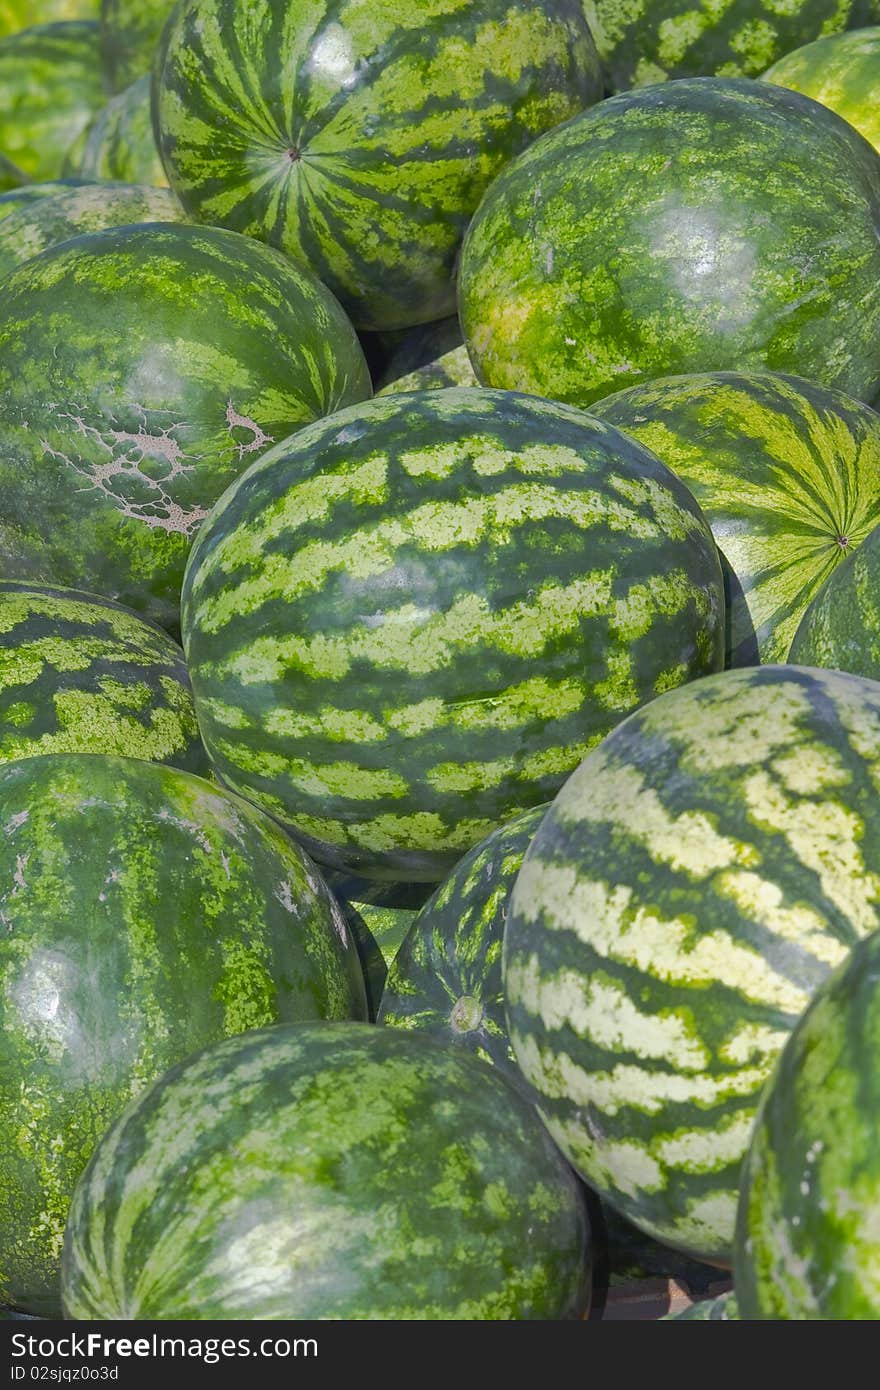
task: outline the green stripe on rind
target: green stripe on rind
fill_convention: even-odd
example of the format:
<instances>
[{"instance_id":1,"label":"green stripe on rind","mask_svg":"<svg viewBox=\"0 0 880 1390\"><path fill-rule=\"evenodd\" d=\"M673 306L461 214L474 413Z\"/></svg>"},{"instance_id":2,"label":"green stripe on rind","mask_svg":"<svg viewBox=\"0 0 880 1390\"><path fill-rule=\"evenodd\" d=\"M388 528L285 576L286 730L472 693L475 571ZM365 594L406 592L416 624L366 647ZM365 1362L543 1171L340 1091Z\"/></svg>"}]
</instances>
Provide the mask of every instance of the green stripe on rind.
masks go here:
<instances>
[{"instance_id":1,"label":"green stripe on rind","mask_svg":"<svg viewBox=\"0 0 880 1390\"><path fill-rule=\"evenodd\" d=\"M842 674L785 666L726 672L666 694L621 724L572 776L544 819L516 881L505 937L504 981L509 1031L521 1071L539 1093L539 1109L570 1161L604 1198L656 1239L718 1263L730 1261L739 1172L760 1094L782 1046L818 986L860 938L880 928L880 831L876 811L880 776L880 685Z\"/></svg>"},{"instance_id":2,"label":"green stripe on rind","mask_svg":"<svg viewBox=\"0 0 880 1390\"><path fill-rule=\"evenodd\" d=\"M426 1034L444 1044L462 1047L498 1067L514 1085L524 1087L510 1044L505 1021L501 961L503 935L511 891L527 850L547 807L540 806L512 820L468 853L418 913L389 970L377 1021L387 1026Z\"/></svg>"},{"instance_id":3,"label":"green stripe on rind","mask_svg":"<svg viewBox=\"0 0 880 1390\"><path fill-rule=\"evenodd\" d=\"M78 172L85 176L105 180L119 180L150 186L167 187L167 180L153 134L151 111L150 78L149 73L113 98L98 115L89 129L78 165Z\"/></svg>"},{"instance_id":4,"label":"green stripe on rind","mask_svg":"<svg viewBox=\"0 0 880 1390\"><path fill-rule=\"evenodd\" d=\"M856 946L850 956L821 989L786 1046L763 1099L744 1170L737 1226L736 1285L743 1318L780 1320L877 1320L880 1316L880 1232L877 1227L880 1202L877 1137L880 1102L880 938L876 935Z\"/></svg>"},{"instance_id":5,"label":"green stripe on rind","mask_svg":"<svg viewBox=\"0 0 880 1390\"><path fill-rule=\"evenodd\" d=\"M880 530L876 526L859 549L833 572L806 611L794 637L788 660L795 664L841 670L880 681Z\"/></svg>"},{"instance_id":6,"label":"green stripe on rind","mask_svg":"<svg viewBox=\"0 0 880 1390\"><path fill-rule=\"evenodd\" d=\"M763 74L763 80L797 91L820 102L849 122L879 151L880 147L880 27L872 27L818 39L786 55ZM876 16L880 20L880 6Z\"/></svg>"},{"instance_id":7,"label":"green stripe on rind","mask_svg":"<svg viewBox=\"0 0 880 1390\"><path fill-rule=\"evenodd\" d=\"M714 1298L700 1301L680 1313L668 1314L660 1320L740 1320L740 1315L736 1295L732 1290Z\"/></svg>"},{"instance_id":8,"label":"green stripe on rind","mask_svg":"<svg viewBox=\"0 0 880 1390\"><path fill-rule=\"evenodd\" d=\"M187 570L182 609L186 649L203 736L221 778L282 819L321 862L354 873L408 883L440 881L464 853L509 818L549 799L587 751L633 708L669 687L720 668L723 642L722 584L717 551L691 495L655 457L617 431L573 409L512 394L465 389L382 397L309 427L266 454L228 491L200 532Z\"/></svg>"},{"instance_id":9,"label":"green stripe on rind","mask_svg":"<svg viewBox=\"0 0 880 1390\"><path fill-rule=\"evenodd\" d=\"M120 92L145 74L149 74L151 62L164 25L174 6L174 0L101 0L100 10L102 55L109 85L114 92Z\"/></svg>"},{"instance_id":10,"label":"green stripe on rind","mask_svg":"<svg viewBox=\"0 0 880 1390\"><path fill-rule=\"evenodd\" d=\"M555 1319L578 1316L589 1302L588 1226L578 1187L531 1109L493 1070L474 1058L372 1026L325 1025L263 1030L204 1051L171 1071L120 1119L103 1141L77 1190L64 1245L64 1300L67 1317L274 1319Z\"/></svg>"},{"instance_id":11,"label":"green stripe on rind","mask_svg":"<svg viewBox=\"0 0 880 1390\"><path fill-rule=\"evenodd\" d=\"M191 0L179 8L169 36L158 97L162 157L173 188L198 220L224 225L269 242L312 270L336 293L360 329L396 328L438 319L454 312L454 263L465 229L486 188L505 163L539 135L601 97L600 65L578 0L423 0L417 5L388 0L365 7L357 0L320 0L292 7L286 0L251 0L245 21L238 0Z\"/></svg>"},{"instance_id":12,"label":"green stripe on rind","mask_svg":"<svg viewBox=\"0 0 880 1390\"><path fill-rule=\"evenodd\" d=\"M0 39L0 151L31 178L43 180L58 177L66 149L106 101L101 72L98 24L90 21L71 21L31 27Z\"/></svg>"},{"instance_id":13,"label":"green stripe on rind","mask_svg":"<svg viewBox=\"0 0 880 1390\"><path fill-rule=\"evenodd\" d=\"M880 415L850 397L795 378L772 374L715 373L666 378L611 395L591 408L596 415L623 430L657 454L690 489L705 514L725 562L728 631L726 663L737 667L786 660L803 613L846 555L856 548L880 521Z\"/></svg>"},{"instance_id":14,"label":"green stripe on rind","mask_svg":"<svg viewBox=\"0 0 880 1390\"><path fill-rule=\"evenodd\" d=\"M45 189L54 188L52 195L22 202L21 206L0 221L0 277L7 275L19 266L50 248L75 237L129 224L186 221L185 214L170 190L145 187L125 182L97 183L92 179L85 179L82 186L44 185Z\"/></svg>"},{"instance_id":15,"label":"green stripe on rind","mask_svg":"<svg viewBox=\"0 0 880 1390\"><path fill-rule=\"evenodd\" d=\"M118 600L173 629L177 624L179 589L193 534L221 492L266 445L319 416L371 394L369 375L354 331L328 290L273 251L237 234L209 228L152 224L112 229L67 241L21 266L4 280L0 314L0 552L6 577L84 588ZM46 353L47 334L56 347Z\"/></svg>"},{"instance_id":16,"label":"green stripe on rind","mask_svg":"<svg viewBox=\"0 0 880 1390\"><path fill-rule=\"evenodd\" d=\"M458 301L464 334L477 375L486 384L584 404L643 380L682 372L767 369L793 373L871 401L880 384L880 156L846 123L818 103L770 84L705 78L666 84L611 98L542 138L498 176L470 227L462 254Z\"/></svg>"},{"instance_id":17,"label":"green stripe on rind","mask_svg":"<svg viewBox=\"0 0 880 1390\"><path fill-rule=\"evenodd\" d=\"M62 752L113 754L166 763L204 775L210 770L197 726L190 684L181 649L164 633L130 611L95 596L66 589L34 588L0 581L0 757L3 761Z\"/></svg>"},{"instance_id":18,"label":"green stripe on rind","mask_svg":"<svg viewBox=\"0 0 880 1390\"><path fill-rule=\"evenodd\" d=\"M72 177L59 180L36 183L25 183L20 187L15 187L0 195L0 222L17 211L42 199L53 197L70 189L88 184L90 180ZM0 179L2 179L2 158L0 158Z\"/></svg>"},{"instance_id":19,"label":"green stripe on rind","mask_svg":"<svg viewBox=\"0 0 880 1390\"><path fill-rule=\"evenodd\" d=\"M58 1261L70 1195L96 1141L128 1102L167 1067L209 1042L268 1023L366 1016L360 965L338 908L312 864L265 815L200 778L146 761L85 755L56 755L0 765L0 1178L0 1301L34 1312L58 1316Z\"/></svg>"}]
</instances>

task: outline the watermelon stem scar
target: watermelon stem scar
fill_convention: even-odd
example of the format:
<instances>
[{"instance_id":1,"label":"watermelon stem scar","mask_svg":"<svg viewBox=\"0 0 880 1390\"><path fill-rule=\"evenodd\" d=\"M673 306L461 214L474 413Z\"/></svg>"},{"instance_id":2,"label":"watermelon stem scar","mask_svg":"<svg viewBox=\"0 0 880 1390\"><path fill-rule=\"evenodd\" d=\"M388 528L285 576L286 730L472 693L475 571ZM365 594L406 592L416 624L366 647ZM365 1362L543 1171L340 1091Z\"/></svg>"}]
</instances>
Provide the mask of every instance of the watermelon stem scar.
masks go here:
<instances>
[{"instance_id":1,"label":"watermelon stem scar","mask_svg":"<svg viewBox=\"0 0 880 1390\"><path fill-rule=\"evenodd\" d=\"M286 152L288 160L293 164L301 160L301 151L295 147L291 147Z\"/></svg>"},{"instance_id":2,"label":"watermelon stem scar","mask_svg":"<svg viewBox=\"0 0 880 1390\"><path fill-rule=\"evenodd\" d=\"M479 1000L469 995L463 995L456 1002L451 1013L451 1021L453 1029L457 1032L465 1033L477 1030L483 1022L483 1007Z\"/></svg>"}]
</instances>

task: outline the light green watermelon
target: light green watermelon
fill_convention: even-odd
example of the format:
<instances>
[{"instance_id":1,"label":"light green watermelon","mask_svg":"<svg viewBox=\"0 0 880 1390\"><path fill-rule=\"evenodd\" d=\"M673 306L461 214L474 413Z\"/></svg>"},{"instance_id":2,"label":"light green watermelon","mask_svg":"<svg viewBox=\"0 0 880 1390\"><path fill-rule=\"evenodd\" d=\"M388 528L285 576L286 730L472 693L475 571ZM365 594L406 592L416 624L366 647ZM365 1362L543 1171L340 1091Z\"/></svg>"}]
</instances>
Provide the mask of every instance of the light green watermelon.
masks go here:
<instances>
[{"instance_id":1,"label":"light green watermelon","mask_svg":"<svg viewBox=\"0 0 880 1390\"><path fill-rule=\"evenodd\" d=\"M123 183L97 183L88 179L79 187L60 183L31 186L46 190L46 195L29 199L22 197L16 209L0 221L0 278L50 248L75 237L115 227L147 222L183 222L185 215L170 190Z\"/></svg>"},{"instance_id":2,"label":"light green watermelon","mask_svg":"<svg viewBox=\"0 0 880 1390\"><path fill-rule=\"evenodd\" d=\"M174 7L174 0L100 0L100 13L102 52L108 81L113 92L121 92L144 75L148 75L163 28Z\"/></svg>"},{"instance_id":3,"label":"light green watermelon","mask_svg":"<svg viewBox=\"0 0 880 1390\"><path fill-rule=\"evenodd\" d=\"M76 161L77 173L92 179L115 180L144 185L166 187L168 183L154 138L151 115L150 78L147 74L115 96L96 116L86 133Z\"/></svg>"},{"instance_id":4,"label":"light green watermelon","mask_svg":"<svg viewBox=\"0 0 880 1390\"><path fill-rule=\"evenodd\" d=\"M51 22L81 19L94 20L98 18L101 0L0 0L0 38L16 33L28 27Z\"/></svg>"},{"instance_id":5,"label":"light green watermelon","mask_svg":"<svg viewBox=\"0 0 880 1390\"><path fill-rule=\"evenodd\" d=\"M107 100L100 65L99 28L95 21L70 21L38 25L0 39L0 153L32 179L45 180L58 178L67 148Z\"/></svg>"},{"instance_id":6,"label":"light green watermelon","mask_svg":"<svg viewBox=\"0 0 880 1390\"><path fill-rule=\"evenodd\" d=\"M763 73L763 80L797 91L820 102L846 120L866 138L876 150L880 150L880 25L822 38L790 52ZM880 20L880 5L876 16Z\"/></svg>"},{"instance_id":7,"label":"light green watermelon","mask_svg":"<svg viewBox=\"0 0 880 1390\"><path fill-rule=\"evenodd\" d=\"M39 201L44 198L53 197L70 189L88 184L91 180L75 177L67 177L62 179L37 183L26 182L0 194L0 221L4 220L13 213L24 207Z\"/></svg>"},{"instance_id":8,"label":"light green watermelon","mask_svg":"<svg viewBox=\"0 0 880 1390\"><path fill-rule=\"evenodd\" d=\"M843 670L880 681L880 527L876 527L855 553L834 571L806 610L792 642L789 661L801 665Z\"/></svg>"}]
</instances>

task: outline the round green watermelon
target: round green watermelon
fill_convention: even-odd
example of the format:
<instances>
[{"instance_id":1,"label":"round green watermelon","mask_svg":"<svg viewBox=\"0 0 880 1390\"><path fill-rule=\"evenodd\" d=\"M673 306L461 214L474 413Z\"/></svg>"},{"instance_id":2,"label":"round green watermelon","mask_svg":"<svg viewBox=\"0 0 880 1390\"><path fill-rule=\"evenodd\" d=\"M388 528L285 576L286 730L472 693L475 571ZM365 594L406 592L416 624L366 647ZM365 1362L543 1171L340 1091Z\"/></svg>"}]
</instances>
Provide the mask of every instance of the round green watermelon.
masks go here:
<instances>
[{"instance_id":1,"label":"round green watermelon","mask_svg":"<svg viewBox=\"0 0 880 1390\"><path fill-rule=\"evenodd\" d=\"M145 75L149 75L154 54L164 26L174 7L174 0L100 0L101 43L104 63L108 81L112 91L120 92Z\"/></svg>"},{"instance_id":2,"label":"round green watermelon","mask_svg":"<svg viewBox=\"0 0 880 1390\"><path fill-rule=\"evenodd\" d=\"M736 1284L743 1318L782 1320L877 1320L880 1316L880 1157L877 1140L880 1127L880 933L860 943L819 992L786 1045L763 1099L744 1168L737 1225Z\"/></svg>"},{"instance_id":3,"label":"round green watermelon","mask_svg":"<svg viewBox=\"0 0 880 1390\"><path fill-rule=\"evenodd\" d=\"M239 0L182 0L167 36L158 84L159 145L171 185L195 220L223 225L269 242L315 272L337 295L359 329L395 328L440 319L455 309L454 270L463 233L487 186L506 162L544 132L601 98L599 63L579 0L425 0L405 6L397 0L319 0L307 6L283 0L250 0L246 23L241 22Z\"/></svg>"},{"instance_id":4,"label":"round green watermelon","mask_svg":"<svg viewBox=\"0 0 880 1390\"><path fill-rule=\"evenodd\" d=\"M98 18L101 0L0 0L0 37L11 35L31 26L57 21L81 19L94 20Z\"/></svg>"},{"instance_id":5,"label":"round green watermelon","mask_svg":"<svg viewBox=\"0 0 880 1390\"><path fill-rule=\"evenodd\" d=\"M795 634L788 660L795 664L842 670L880 681L880 525L877 526L854 554L834 571L808 607Z\"/></svg>"},{"instance_id":6,"label":"round green watermelon","mask_svg":"<svg viewBox=\"0 0 880 1390\"><path fill-rule=\"evenodd\" d=\"M278 253L234 233L208 228L155 224L110 229L64 242L21 266L4 280L0 314L0 553L5 577L84 588L111 597L174 629L184 565L194 534L216 499L253 457L306 422L371 394L367 368L353 330L329 291ZM47 324L54 348L47 353Z\"/></svg>"},{"instance_id":7,"label":"round green watermelon","mask_svg":"<svg viewBox=\"0 0 880 1390\"><path fill-rule=\"evenodd\" d=\"M721 554L725 575L728 626L726 665L743 666L787 660L792 640L806 609L838 566L880 522L880 416L857 400L796 378L767 373L710 373L664 378L616 393L592 407L593 413L626 432L657 454L690 489L708 520Z\"/></svg>"},{"instance_id":8,"label":"round green watermelon","mask_svg":"<svg viewBox=\"0 0 880 1390\"><path fill-rule=\"evenodd\" d=\"M107 100L101 73L98 24L93 21L71 21L39 25L0 39L0 152L33 179L46 180L58 177L66 149Z\"/></svg>"},{"instance_id":9,"label":"round green watermelon","mask_svg":"<svg viewBox=\"0 0 880 1390\"><path fill-rule=\"evenodd\" d=\"M199 734L189 679L180 648L162 631L126 609L96 596L68 589L36 588L7 581L0 583L0 761L67 752L112 754L166 763L194 772L208 773L209 767Z\"/></svg>"},{"instance_id":10,"label":"round green watermelon","mask_svg":"<svg viewBox=\"0 0 880 1390\"><path fill-rule=\"evenodd\" d=\"M789 53L774 64L763 75L763 80L797 91L820 102L846 120L880 152L880 25L818 39ZM880 5L876 17L880 20Z\"/></svg>"},{"instance_id":11,"label":"round green watermelon","mask_svg":"<svg viewBox=\"0 0 880 1390\"><path fill-rule=\"evenodd\" d=\"M0 195L0 222L21 209L46 198L54 197L71 189L89 184L92 180L76 177L67 177L63 179L36 183L26 183L19 187L13 188Z\"/></svg>"},{"instance_id":12,"label":"round green watermelon","mask_svg":"<svg viewBox=\"0 0 880 1390\"><path fill-rule=\"evenodd\" d=\"M699 1258L723 1264L731 1259L740 1170L762 1088L784 1043L818 987L859 939L880 928L880 822L876 812L880 765L880 684L839 673L776 665L726 672L667 693L629 718L587 757L556 798L532 842L514 888L505 935L503 971L509 1032L520 1069L538 1094L539 1111L568 1159L604 1199L651 1236Z\"/></svg>"},{"instance_id":13,"label":"round green watermelon","mask_svg":"<svg viewBox=\"0 0 880 1390\"><path fill-rule=\"evenodd\" d=\"M437 322L422 324L403 332L376 335L388 350L387 361L377 385L381 389L392 388L396 381L426 367L440 357L463 345L462 333L457 315L452 315Z\"/></svg>"},{"instance_id":14,"label":"round green watermelon","mask_svg":"<svg viewBox=\"0 0 880 1390\"><path fill-rule=\"evenodd\" d=\"M880 20L879 0L723 0L640 0L582 0L598 48L610 90L617 91L692 76L755 77L778 58L822 35Z\"/></svg>"},{"instance_id":15,"label":"round green watermelon","mask_svg":"<svg viewBox=\"0 0 880 1390\"><path fill-rule=\"evenodd\" d=\"M80 174L93 179L114 180L150 186L167 187L167 180L156 145L152 127L150 78L148 73L110 100L89 127L77 160L77 169Z\"/></svg>"},{"instance_id":16,"label":"round green watermelon","mask_svg":"<svg viewBox=\"0 0 880 1390\"><path fill-rule=\"evenodd\" d=\"M342 900L337 900L344 919L355 944L363 976L367 1003L367 1015L370 1022L375 1023L387 975L387 965L383 954L375 937L360 912L351 904Z\"/></svg>"},{"instance_id":17,"label":"round green watermelon","mask_svg":"<svg viewBox=\"0 0 880 1390\"><path fill-rule=\"evenodd\" d=\"M458 386L463 387L479 385L465 345L460 346L434 359L426 365L394 379L393 383L379 390L378 395L411 391L434 390Z\"/></svg>"},{"instance_id":18,"label":"round green watermelon","mask_svg":"<svg viewBox=\"0 0 880 1390\"><path fill-rule=\"evenodd\" d=\"M323 1018L365 1018L366 1006L360 965L339 909L309 860L264 814L211 784L182 771L129 758L61 754L0 765L0 990L0 1301L37 1313L58 1314L58 1260L70 1196L96 1142L130 1099L172 1064L209 1042L267 1024Z\"/></svg>"},{"instance_id":19,"label":"round green watermelon","mask_svg":"<svg viewBox=\"0 0 880 1390\"><path fill-rule=\"evenodd\" d=\"M356 903L351 905L359 913L379 947L387 969L390 969L398 951L418 914L415 908L397 908L378 905L371 903Z\"/></svg>"},{"instance_id":20,"label":"round green watermelon","mask_svg":"<svg viewBox=\"0 0 880 1390\"><path fill-rule=\"evenodd\" d=\"M381 397L312 425L265 454L224 495L202 527L188 564L182 601L183 633L203 737L220 778L280 819L320 863L395 884L438 883L468 849L517 813L549 800L588 750L633 708L665 689L719 668L723 657L723 587L716 547L692 496L654 456L619 432L574 409L510 393L461 389Z\"/></svg>"},{"instance_id":21,"label":"round green watermelon","mask_svg":"<svg viewBox=\"0 0 880 1390\"><path fill-rule=\"evenodd\" d=\"M611 98L543 137L501 174L486 195L465 239L460 273L460 311L465 338L478 378L488 385L527 392L582 405L650 378L697 371L768 369L796 374L870 402L880 386L880 157L842 118L810 99L766 83L706 78L663 84Z\"/></svg>"},{"instance_id":22,"label":"round green watermelon","mask_svg":"<svg viewBox=\"0 0 880 1390\"><path fill-rule=\"evenodd\" d=\"M578 1186L531 1107L489 1067L472 1057L368 1025L326 1024L264 1029L210 1048L172 1069L124 1113L99 1146L77 1189L64 1241L63 1302L69 1318L177 1319L514 1320L578 1317L589 1303L589 1228Z\"/></svg>"},{"instance_id":23,"label":"round green watermelon","mask_svg":"<svg viewBox=\"0 0 880 1390\"><path fill-rule=\"evenodd\" d=\"M32 185L36 189L52 190L51 195L22 199L16 208L0 221L0 278L49 248L79 236L115 227L147 222L183 222L185 215L170 190L123 183L96 183L89 178L80 186L71 187L68 183Z\"/></svg>"},{"instance_id":24,"label":"round green watermelon","mask_svg":"<svg viewBox=\"0 0 880 1390\"><path fill-rule=\"evenodd\" d=\"M398 1029L424 1033L444 1044L464 1048L500 1068L514 1085L523 1085L506 1030L501 961L503 936L511 892L527 850L547 808L541 805L513 819L465 855L416 916L389 969L377 1022Z\"/></svg>"},{"instance_id":25,"label":"round green watermelon","mask_svg":"<svg viewBox=\"0 0 880 1390\"><path fill-rule=\"evenodd\" d=\"M731 1290L713 1298L699 1301L693 1304L683 1312L672 1314L668 1314L660 1320L740 1320L741 1317L735 1292Z\"/></svg>"}]
</instances>

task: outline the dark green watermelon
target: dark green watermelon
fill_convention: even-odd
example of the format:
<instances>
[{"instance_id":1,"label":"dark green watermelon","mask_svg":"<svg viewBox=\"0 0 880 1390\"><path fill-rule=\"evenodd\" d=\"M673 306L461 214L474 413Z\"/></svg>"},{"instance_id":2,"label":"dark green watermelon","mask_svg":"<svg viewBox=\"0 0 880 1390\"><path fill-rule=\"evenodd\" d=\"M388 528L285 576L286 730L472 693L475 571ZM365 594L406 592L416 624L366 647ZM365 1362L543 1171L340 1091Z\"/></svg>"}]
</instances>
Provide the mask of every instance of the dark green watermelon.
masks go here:
<instances>
[{"instance_id":1,"label":"dark green watermelon","mask_svg":"<svg viewBox=\"0 0 880 1390\"><path fill-rule=\"evenodd\" d=\"M159 764L93 755L55 755L0 765L0 915L6 929L0 934L0 1301L27 1311L58 1315L57 1265L70 1195L96 1141L129 1100L170 1065L209 1042L265 1024L321 1018L364 1018L366 1007L359 961L339 910L310 861L265 815L204 780Z\"/></svg>"},{"instance_id":2,"label":"dark green watermelon","mask_svg":"<svg viewBox=\"0 0 880 1390\"><path fill-rule=\"evenodd\" d=\"M420 910L390 966L377 1022L403 1030L422 1032L444 1044L462 1047L500 1068L516 1086L524 1085L507 1035L501 968L502 941L511 891L526 852L547 808L541 805L512 820L468 853Z\"/></svg>"},{"instance_id":3,"label":"dark green watermelon","mask_svg":"<svg viewBox=\"0 0 880 1390\"><path fill-rule=\"evenodd\" d=\"M93 179L114 180L150 186L167 187L167 180L156 145L152 128L150 77L149 73L115 96L97 115L87 131L77 163L79 174Z\"/></svg>"},{"instance_id":4,"label":"dark green watermelon","mask_svg":"<svg viewBox=\"0 0 880 1390\"><path fill-rule=\"evenodd\" d=\"M174 7L174 0L100 0L101 45L106 73L112 91L121 92L141 77L150 73L151 63L164 26Z\"/></svg>"},{"instance_id":5,"label":"dark green watermelon","mask_svg":"<svg viewBox=\"0 0 880 1390\"><path fill-rule=\"evenodd\" d=\"M387 965L383 954L376 939L361 913L351 903L340 901L339 906L356 947L364 980L369 1021L375 1023L387 976Z\"/></svg>"},{"instance_id":6,"label":"dark green watermelon","mask_svg":"<svg viewBox=\"0 0 880 1390\"><path fill-rule=\"evenodd\" d=\"M820 991L789 1040L763 1098L744 1169L737 1227L736 1289L743 1318L781 1320L875 1320L880 1319L880 1150L880 933L858 944Z\"/></svg>"},{"instance_id":7,"label":"dark green watermelon","mask_svg":"<svg viewBox=\"0 0 880 1390\"><path fill-rule=\"evenodd\" d=\"M516 1320L578 1317L589 1303L589 1228L578 1186L531 1107L492 1068L469 1056L384 1029L354 1024L322 1024L260 1030L203 1051L170 1071L126 1111L102 1142L78 1187L65 1237L63 1291L66 1316L81 1319L219 1319Z\"/></svg>"},{"instance_id":8,"label":"dark green watermelon","mask_svg":"<svg viewBox=\"0 0 880 1390\"><path fill-rule=\"evenodd\" d=\"M576 410L521 395L472 389L381 397L310 426L266 454L225 494L199 532L187 570L182 610L185 645L203 737L219 776L286 824L320 862L356 874L407 885L438 883L466 851L511 817L549 799L588 750L632 708L671 686L719 668L723 653L723 594L717 550L691 495L654 456L619 432Z\"/></svg>"},{"instance_id":9,"label":"dark green watermelon","mask_svg":"<svg viewBox=\"0 0 880 1390\"><path fill-rule=\"evenodd\" d=\"M713 373L664 378L617 393L594 405L593 413L628 433L659 456L690 489L706 516L720 550L725 573L728 627L726 664L736 666L787 660L792 640L806 609L841 563L880 522L880 415L852 398L798 379L770 373Z\"/></svg>"},{"instance_id":10,"label":"dark green watermelon","mask_svg":"<svg viewBox=\"0 0 880 1390\"><path fill-rule=\"evenodd\" d=\"M0 40L0 152L32 179L43 180L58 178L67 147L106 101L100 63L98 23L91 21L71 21L34 26Z\"/></svg>"},{"instance_id":11,"label":"dark green watermelon","mask_svg":"<svg viewBox=\"0 0 880 1390\"><path fill-rule=\"evenodd\" d=\"M788 660L795 664L842 670L880 681L880 525L871 533L855 553L834 571L807 609L795 634Z\"/></svg>"},{"instance_id":12,"label":"dark green watermelon","mask_svg":"<svg viewBox=\"0 0 880 1390\"><path fill-rule=\"evenodd\" d=\"M67 589L33 588L11 582L0 582L0 761L64 752L113 754L167 763L192 772L207 773L209 768L196 721L191 689L181 649L163 632L131 612L100 597Z\"/></svg>"},{"instance_id":13,"label":"dark green watermelon","mask_svg":"<svg viewBox=\"0 0 880 1390\"><path fill-rule=\"evenodd\" d=\"M241 21L240 0L182 0L166 40L157 97L161 152L171 185L195 220L223 225L271 243L311 269L333 290L360 329L396 328L439 319L455 310L454 269L463 233L487 186L506 162L541 134L600 98L602 89L598 58L578 0L425 0L405 6L397 0L319 0L307 6L283 0L249 0L246 24Z\"/></svg>"},{"instance_id":14,"label":"dark green watermelon","mask_svg":"<svg viewBox=\"0 0 880 1390\"><path fill-rule=\"evenodd\" d=\"M4 280L0 309L0 551L5 577L84 588L114 598L173 629L177 625L180 582L193 535L219 495L255 455L308 421L371 394L367 368L353 330L328 290L271 249L225 230L156 224L111 229L65 242L21 266ZM51 323L54 351L46 353L46 323Z\"/></svg>"},{"instance_id":15,"label":"dark green watermelon","mask_svg":"<svg viewBox=\"0 0 880 1390\"><path fill-rule=\"evenodd\" d=\"M867 139L876 150L880 149L880 25L818 39L787 54L763 74L763 80L797 91L818 101L845 119ZM880 5L876 5L876 18L880 20Z\"/></svg>"},{"instance_id":16,"label":"dark green watermelon","mask_svg":"<svg viewBox=\"0 0 880 1390\"><path fill-rule=\"evenodd\" d=\"M786 665L725 672L663 695L617 727L568 780L533 839L512 894L504 945L504 983L509 1031L518 1065L538 1094L539 1111L568 1159L601 1196L647 1233L702 1260L725 1264L731 1260L740 1172L758 1103L777 1056L817 988L860 938L880 929L880 736L880 684L847 675Z\"/></svg>"},{"instance_id":17,"label":"dark green watermelon","mask_svg":"<svg viewBox=\"0 0 880 1390\"><path fill-rule=\"evenodd\" d=\"M11 188L6 193L0 193L0 221L25 207L48 197L53 197L74 187L79 187L91 182L91 180L77 177L71 177L58 180L38 183L26 182L20 186Z\"/></svg>"},{"instance_id":18,"label":"dark green watermelon","mask_svg":"<svg viewBox=\"0 0 880 1390\"><path fill-rule=\"evenodd\" d=\"M649 378L699 371L769 369L798 375L871 402L880 385L880 155L840 117L804 96L765 83L707 78L663 84L611 98L539 140L501 174L488 192L467 234L461 261L459 313L476 374L484 383L584 405Z\"/></svg>"}]
</instances>

